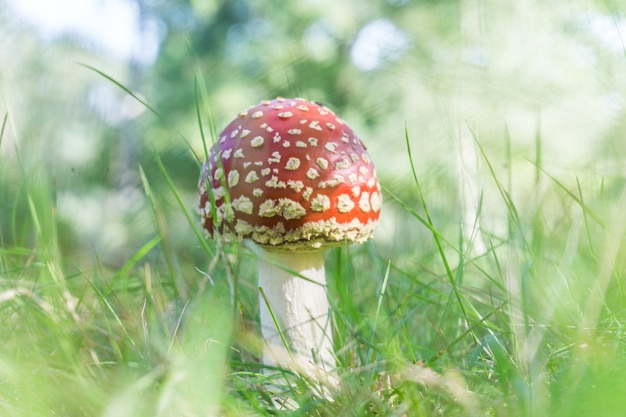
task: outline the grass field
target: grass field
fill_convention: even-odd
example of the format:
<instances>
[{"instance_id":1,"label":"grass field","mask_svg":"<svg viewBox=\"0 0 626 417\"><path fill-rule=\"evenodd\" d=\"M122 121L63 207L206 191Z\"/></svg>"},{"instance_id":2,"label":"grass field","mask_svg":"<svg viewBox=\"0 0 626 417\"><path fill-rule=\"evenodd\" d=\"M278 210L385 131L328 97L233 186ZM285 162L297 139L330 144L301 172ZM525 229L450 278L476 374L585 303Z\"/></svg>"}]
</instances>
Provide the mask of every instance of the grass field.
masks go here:
<instances>
[{"instance_id":1,"label":"grass field","mask_svg":"<svg viewBox=\"0 0 626 417\"><path fill-rule=\"evenodd\" d=\"M2 45L24 45L24 54L0 47L2 60L16 64L0 68L0 119L0 416L82 416L127 417L300 415L305 416L385 416L622 417L626 409L626 146L625 12L616 1L508 2L470 0L459 2L382 1L363 18L347 7L336 23L341 35L334 39L318 20L291 22L290 10L253 10L275 29L287 22L327 43L328 61L294 54L305 45L297 38L285 48L257 47L255 18L233 26L235 45L251 35L242 61L222 62L215 51L192 64L189 37L175 34L163 46L164 59L147 78L142 93L125 86L125 70L70 44L39 45L30 33L8 36L15 27L0 24ZM267 91L319 93L345 106L345 119L364 140L377 167L383 191L382 217L373 241L331 249L325 255L339 383L326 396L318 383L286 370L262 367L255 251L206 239L199 223L195 190L206 146L221 124L240 103ZM393 20L407 43L370 71L351 65L348 40L366 23L391 11L387 24ZM188 91L196 91L195 112L178 114L177 105ZM185 88L149 84L165 75L179 75ZM323 19L325 11L293 8L305 18ZM291 77L311 78L310 85L293 87ZM212 90L203 84L201 74L218 78ZM322 86L336 83L346 91L325 91ZM285 411L276 399L299 404ZM277 63L252 71L272 57ZM159 97L168 116L149 97ZM462 152L470 168L459 167Z\"/></svg>"},{"instance_id":2,"label":"grass field","mask_svg":"<svg viewBox=\"0 0 626 417\"><path fill-rule=\"evenodd\" d=\"M157 155L149 175L142 170L141 214L148 219L149 238L116 262L103 262L98 251L79 247L74 254L62 250L67 220L59 220L55 184L42 164L26 164L20 148L1 168L3 226L0 242L0 416L127 416L274 415L279 411L271 396L277 392L301 405L292 415L479 416L617 416L623 414L626 363L624 337L625 188L621 169L601 175L552 175L550 167L541 166L541 154L526 162L538 175L524 198L516 198L506 170L494 168L487 151L482 153L486 176L494 193L484 198L502 208L495 233L485 226L481 232L488 249L483 253L473 253L460 228L460 208L434 192L444 179L414 176L408 190L382 178L385 201L379 238L361 246L337 248L327 253L328 289L333 308L335 340L341 383L329 400L314 394L320 387L285 370L280 380L265 376L260 365L254 255L246 250L206 241L198 227L193 195L182 196ZM415 158L407 131L405 167L410 171ZM172 227L180 228L186 240L183 246L173 238ZM168 185L157 195L150 186L153 181Z\"/></svg>"}]
</instances>

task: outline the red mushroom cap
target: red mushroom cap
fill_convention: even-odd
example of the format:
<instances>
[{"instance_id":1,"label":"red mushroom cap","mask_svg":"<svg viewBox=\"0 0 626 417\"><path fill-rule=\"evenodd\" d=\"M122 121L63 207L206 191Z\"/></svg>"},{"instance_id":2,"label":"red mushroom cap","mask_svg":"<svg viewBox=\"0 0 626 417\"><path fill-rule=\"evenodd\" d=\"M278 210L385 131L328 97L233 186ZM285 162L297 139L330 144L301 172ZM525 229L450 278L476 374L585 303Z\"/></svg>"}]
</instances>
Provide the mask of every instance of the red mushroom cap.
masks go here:
<instances>
[{"instance_id":1,"label":"red mushroom cap","mask_svg":"<svg viewBox=\"0 0 626 417\"><path fill-rule=\"evenodd\" d=\"M254 106L243 112L221 132L215 145L211 148L208 161L204 163L199 183L200 200L199 207L203 226L212 237L218 235L227 240L248 238L262 245L279 249L304 250L350 241L363 242L371 236L377 224L381 206L380 187L373 164L363 144L348 125L325 106L298 98L292 99L277 98Z\"/></svg>"}]
</instances>

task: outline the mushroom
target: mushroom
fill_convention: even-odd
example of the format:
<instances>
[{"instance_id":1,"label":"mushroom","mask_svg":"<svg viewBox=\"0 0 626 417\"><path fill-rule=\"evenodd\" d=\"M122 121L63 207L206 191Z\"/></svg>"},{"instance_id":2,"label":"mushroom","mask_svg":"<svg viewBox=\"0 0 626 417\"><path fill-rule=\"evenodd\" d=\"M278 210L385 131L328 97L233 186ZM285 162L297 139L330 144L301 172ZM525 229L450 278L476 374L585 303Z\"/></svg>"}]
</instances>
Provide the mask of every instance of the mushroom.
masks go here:
<instances>
[{"instance_id":1,"label":"mushroom","mask_svg":"<svg viewBox=\"0 0 626 417\"><path fill-rule=\"evenodd\" d=\"M372 161L364 145L348 125L325 106L299 98L279 98L262 102L242 112L220 133L203 166L199 184L201 223L210 236L229 242L249 239L264 249L265 255L258 258L258 285L260 289L260 312L262 333L265 341L263 360L267 366L286 364L284 350L279 348L286 340L288 351L306 360L305 368L313 366L329 369L336 367L326 287L323 250L351 242L363 242L370 238L377 224L381 207L380 187Z\"/></svg>"}]
</instances>

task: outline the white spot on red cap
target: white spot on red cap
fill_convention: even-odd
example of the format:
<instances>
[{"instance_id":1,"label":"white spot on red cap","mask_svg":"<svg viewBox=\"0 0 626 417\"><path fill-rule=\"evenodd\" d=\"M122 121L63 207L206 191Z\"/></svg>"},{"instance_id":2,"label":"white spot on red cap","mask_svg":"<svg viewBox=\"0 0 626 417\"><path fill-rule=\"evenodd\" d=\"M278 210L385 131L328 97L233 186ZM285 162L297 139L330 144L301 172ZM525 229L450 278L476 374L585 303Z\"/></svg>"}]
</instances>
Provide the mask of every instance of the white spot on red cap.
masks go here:
<instances>
[{"instance_id":1,"label":"white spot on red cap","mask_svg":"<svg viewBox=\"0 0 626 417\"><path fill-rule=\"evenodd\" d=\"M304 184L302 181L298 180L288 180L287 183L288 187L292 189L297 192L299 192L304 188Z\"/></svg>"},{"instance_id":2,"label":"white spot on red cap","mask_svg":"<svg viewBox=\"0 0 626 417\"><path fill-rule=\"evenodd\" d=\"M337 153L336 149L337 149L338 146L337 143L333 142L327 142L324 146L326 150L333 153Z\"/></svg>"},{"instance_id":3,"label":"white spot on red cap","mask_svg":"<svg viewBox=\"0 0 626 417\"><path fill-rule=\"evenodd\" d=\"M350 166L350 162L349 161L345 159L340 159L342 160L338 160L335 164L335 169L339 170L340 169L344 169L349 167Z\"/></svg>"},{"instance_id":4,"label":"white spot on red cap","mask_svg":"<svg viewBox=\"0 0 626 417\"><path fill-rule=\"evenodd\" d=\"M319 177L320 175L318 171L314 168L309 168L307 171L306 175L309 179L313 180Z\"/></svg>"},{"instance_id":5,"label":"white spot on red cap","mask_svg":"<svg viewBox=\"0 0 626 417\"><path fill-rule=\"evenodd\" d=\"M293 200L285 198L281 198L276 200L269 199L263 202L259 207L259 215L263 217L268 217L281 216L288 220L300 218L306 214L306 211L302 205Z\"/></svg>"},{"instance_id":6,"label":"white spot on red cap","mask_svg":"<svg viewBox=\"0 0 626 417\"><path fill-rule=\"evenodd\" d=\"M250 145L253 147L258 147L262 146L264 142L264 138L261 136L256 136L251 140Z\"/></svg>"},{"instance_id":7,"label":"white spot on red cap","mask_svg":"<svg viewBox=\"0 0 626 417\"><path fill-rule=\"evenodd\" d=\"M368 192L363 192L360 197L359 202L359 207L362 212L367 213L371 210L370 200L370 196Z\"/></svg>"},{"instance_id":8,"label":"white spot on red cap","mask_svg":"<svg viewBox=\"0 0 626 417\"><path fill-rule=\"evenodd\" d=\"M267 159L269 164L274 163L279 163L281 158L281 154L277 151L276 151L271 154L272 157Z\"/></svg>"},{"instance_id":9,"label":"white spot on red cap","mask_svg":"<svg viewBox=\"0 0 626 417\"><path fill-rule=\"evenodd\" d=\"M253 210L253 204L251 200L247 197L243 195L232 201L232 206L234 210L247 214L252 214Z\"/></svg>"},{"instance_id":10,"label":"white spot on red cap","mask_svg":"<svg viewBox=\"0 0 626 417\"><path fill-rule=\"evenodd\" d=\"M329 163L327 162L329 161L322 157L318 157L316 160L316 164L322 169L324 170L328 168Z\"/></svg>"},{"instance_id":11,"label":"white spot on red cap","mask_svg":"<svg viewBox=\"0 0 626 417\"><path fill-rule=\"evenodd\" d=\"M245 182L248 183L252 183L258 180L259 178L259 177L256 171L252 170L246 175Z\"/></svg>"},{"instance_id":12,"label":"white spot on red cap","mask_svg":"<svg viewBox=\"0 0 626 417\"><path fill-rule=\"evenodd\" d=\"M318 212L323 212L329 209L330 207L330 201L329 197L323 194L317 194L316 196L312 198L311 203L311 210Z\"/></svg>"},{"instance_id":13,"label":"white spot on red cap","mask_svg":"<svg viewBox=\"0 0 626 417\"><path fill-rule=\"evenodd\" d=\"M294 157L290 157L287 162L285 166L285 169L288 170L295 170L299 168L300 164L301 163L299 158Z\"/></svg>"},{"instance_id":14,"label":"white spot on red cap","mask_svg":"<svg viewBox=\"0 0 626 417\"><path fill-rule=\"evenodd\" d=\"M238 171L237 170L233 170L229 172L228 177L228 183L229 187L234 187L238 184L240 176Z\"/></svg>"},{"instance_id":15,"label":"white spot on red cap","mask_svg":"<svg viewBox=\"0 0 626 417\"><path fill-rule=\"evenodd\" d=\"M381 205L381 198L379 193L377 192L373 192L370 198L370 202L372 210L376 212L380 211Z\"/></svg>"},{"instance_id":16,"label":"white spot on red cap","mask_svg":"<svg viewBox=\"0 0 626 417\"><path fill-rule=\"evenodd\" d=\"M237 234L241 236L246 235L248 235L254 232L254 227L247 222L241 219L237 219L236 223L235 224L234 229Z\"/></svg>"},{"instance_id":17,"label":"white spot on red cap","mask_svg":"<svg viewBox=\"0 0 626 417\"><path fill-rule=\"evenodd\" d=\"M345 182L344 178L343 177L339 175L335 175L335 177L331 179L325 181L321 181L318 185L319 188L330 188L335 187L344 182Z\"/></svg>"},{"instance_id":18,"label":"white spot on red cap","mask_svg":"<svg viewBox=\"0 0 626 417\"><path fill-rule=\"evenodd\" d=\"M290 199L280 199L279 203L281 206L281 211L282 215L286 220L297 219L302 217L306 215L306 211L302 205L297 202Z\"/></svg>"},{"instance_id":19,"label":"white spot on red cap","mask_svg":"<svg viewBox=\"0 0 626 417\"><path fill-rule=\"evenodd\" d=\"M355 206L354 202L348 194L342 194L337 197L337 210L342 213L347 213L351 211Z\"/></svg>"},{"instance_id":20,"label":"white spot on red cap","mask_svg":"<svg viewBox=\"0 0 626 417\"><path fill-rule=\"evenodd\" d=\"M315 120L309 124L309 128L320 131L322 131L322 127L319 125L319 121Z\"/></svg>"},{"instance_id":21,"label":"white spot on red cap","mask_svg":"<svg viewBox=\"0 0 626 417\"><path fill-rule=\"evenodd\" d=\"M280 181L277 176L272 176L269 180L265 182L265 186L269 188L277 188L275 189L282 188L286 188L286 184L284 181Z\"/></svg>"}]
</instances>

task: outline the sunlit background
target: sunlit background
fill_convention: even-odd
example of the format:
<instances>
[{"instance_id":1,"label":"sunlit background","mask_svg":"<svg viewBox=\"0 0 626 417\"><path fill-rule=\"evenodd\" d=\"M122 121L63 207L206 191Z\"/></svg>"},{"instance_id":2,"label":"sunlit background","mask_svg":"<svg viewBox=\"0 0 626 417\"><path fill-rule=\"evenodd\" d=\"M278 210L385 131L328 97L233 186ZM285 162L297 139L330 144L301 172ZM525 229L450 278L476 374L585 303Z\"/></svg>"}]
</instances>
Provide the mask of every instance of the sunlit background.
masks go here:
<instances>
[{"instance_id":1,"label":"sunlit background","mask_svg":"<svg viewBox=\"0 0 626 417\"><path fill-rule=\"evenodd\" d=\"M84 0L57 1L15 0L6 2L0 14L1 96L0 113L8 115L8 128L0 148L3 158L15 158L18 149L24 167L38 166L54 180L59 216L64 223L65 245L92 249L111 261L138 243L152 226L146 212L138 169L140 165L158 185L154 154L159 154L192 207L197 168L194 151L201 160L204 154L195 108L194 77L200 75L207 88L212 115L218 130L240 110L269 96L301 96L326 103L348 121L369 146L383 183L400 193L410 171L405 134L406 129L419 178L428 178L426 193L445 210L461 206L471 214L480 193L484 194L483 212L498 231L498 208L488 205L493 189L474 141L483 144L493 165L517 184L513 197L525 199L524 189L533 184L539 138L542 164L554 172L601 176L607 168L613 173L623 153L620 138L625 122L624 92L626 88L624 40L626 36L626 18L606 1L514 2L478 1L305 1L288 3L236 1ZM412 242L393 242L400 215L387 211L379 238L390 246ZM115 83L123 85L161 114L157 117ZM175 241L183 245L185 230L171 226Z\"/></svg>"}]
</instances>

